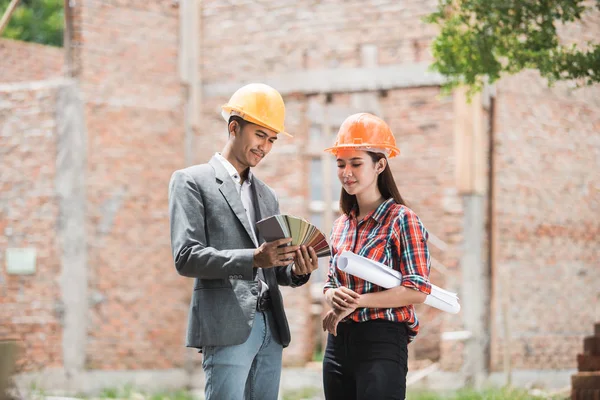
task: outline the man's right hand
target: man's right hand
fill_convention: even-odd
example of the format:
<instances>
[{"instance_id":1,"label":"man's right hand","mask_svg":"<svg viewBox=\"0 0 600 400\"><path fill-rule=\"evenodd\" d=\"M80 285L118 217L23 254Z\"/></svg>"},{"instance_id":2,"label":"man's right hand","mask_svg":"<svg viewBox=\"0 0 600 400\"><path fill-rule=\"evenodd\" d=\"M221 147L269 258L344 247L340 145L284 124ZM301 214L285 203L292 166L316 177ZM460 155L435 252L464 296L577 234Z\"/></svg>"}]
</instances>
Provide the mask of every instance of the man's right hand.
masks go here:
<instances>
[{"instance_id":1,"label":"man's right hand","mask_svg":"<svg viewBox=\"0 0 600 400\"><path fill-rule=\"evenodd\" d=\"M268 268L288 265L293 261L295 252L299 249L299 246L287 246L292 241L291 237L264 243L254 251L254 262L253 266L256 268Z\"/></svg>"}]
</instances>

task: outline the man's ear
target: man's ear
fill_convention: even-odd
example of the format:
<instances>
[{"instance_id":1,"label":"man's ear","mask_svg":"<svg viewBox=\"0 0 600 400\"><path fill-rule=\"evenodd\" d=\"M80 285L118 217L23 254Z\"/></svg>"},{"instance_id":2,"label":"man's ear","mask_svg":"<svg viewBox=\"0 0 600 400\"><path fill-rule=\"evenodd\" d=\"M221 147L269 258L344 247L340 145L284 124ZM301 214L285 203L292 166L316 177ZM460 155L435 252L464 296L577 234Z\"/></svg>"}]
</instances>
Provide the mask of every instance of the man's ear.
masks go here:
<instances>
[{"instance_id":1,"label":"man's ear","mask_svg":"<svg viewBox=\"0 0 600 400\"><path fill-rule=\"evenodd\" d=\"M228 126L229 134L230 136L234 136L235 137L239 133L239 129L240 127L237 121L231 121Z\"/></svg>"}]
</instances>

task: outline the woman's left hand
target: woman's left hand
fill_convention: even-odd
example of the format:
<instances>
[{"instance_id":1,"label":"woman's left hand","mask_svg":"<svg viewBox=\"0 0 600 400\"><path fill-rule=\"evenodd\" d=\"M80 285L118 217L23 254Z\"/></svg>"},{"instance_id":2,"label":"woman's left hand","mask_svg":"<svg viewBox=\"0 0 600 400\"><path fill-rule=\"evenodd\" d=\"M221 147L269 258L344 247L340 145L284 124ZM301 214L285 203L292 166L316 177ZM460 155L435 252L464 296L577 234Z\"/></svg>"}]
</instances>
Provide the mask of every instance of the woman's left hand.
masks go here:
<instances>
[{"instance_id":1,"label":"woman's left hand","mask_svg":"<svg viewBox=\"0 0 600 400\"><path fill-rule=\"evenodd\" d=\"M355 305L354 307L349 307L342 310L331 310L327 313L323 319L322 323L323 331L327 331L337 337L337 327L340 321L352 313L356 309Z\"/></svg>"}]
</instances>

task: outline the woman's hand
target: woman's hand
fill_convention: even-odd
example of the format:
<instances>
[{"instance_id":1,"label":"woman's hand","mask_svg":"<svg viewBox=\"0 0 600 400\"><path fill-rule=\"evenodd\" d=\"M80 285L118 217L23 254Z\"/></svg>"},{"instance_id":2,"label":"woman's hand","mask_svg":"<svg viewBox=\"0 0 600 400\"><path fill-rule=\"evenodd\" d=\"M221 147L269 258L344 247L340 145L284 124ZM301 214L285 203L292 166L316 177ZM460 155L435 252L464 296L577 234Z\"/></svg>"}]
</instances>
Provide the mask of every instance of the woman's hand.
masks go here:
<instances>
[{"instance_id":1,"label":"woman's hand","mask_svg":"<svg viewBox=\"0 0 600 400\"><path fill-rule=\"evenodd\" d=\"M352 311L358 307L358 302L360 298L360 295L352 290L346 287L342 286L334 289L327 290L326 295L326 299L328 303L334 310L339 311L343 311L348 309L352 309Z\"/></svg>"},{"instance_id":2,"label":"woman's hand","mask_svg":"<svg viewBox=\"0 0 600 400\"><path fill-rule=\"evenodd\" d=\"M333 309L327 313L323 319L322 324L323 330L327 331L335 336L337 335L337 327L339 322L356 310L360 296L359 294L348 288L343 286L335 289L329 289L326 293L326 299Z\"/></svg>"},{"instance_id":3,"label":"woman's hand","mask_svg":"<svg viewBox=\"0 0 600 400\"><path fill-rule=\"evenodd\" d=\"M323 319L322 323L323 331L327 331L335 336L337 335L337 327L340 321L341 321L346 317L352 313L357 307L349 308L342 310L331 310L327 313Z\"/></svg>"}]
</instances>

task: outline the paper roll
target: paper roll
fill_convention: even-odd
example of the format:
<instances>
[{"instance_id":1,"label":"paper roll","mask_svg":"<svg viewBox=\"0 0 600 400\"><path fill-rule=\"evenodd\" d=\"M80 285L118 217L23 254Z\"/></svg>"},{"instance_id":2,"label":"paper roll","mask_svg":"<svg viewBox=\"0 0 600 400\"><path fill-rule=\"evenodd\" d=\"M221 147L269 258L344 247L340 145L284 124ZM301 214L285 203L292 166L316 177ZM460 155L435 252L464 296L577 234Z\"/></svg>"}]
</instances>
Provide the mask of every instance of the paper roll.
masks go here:
<instances>
[{"instance_id":1,"label":"paper roll","mask_svg":"<svg viewBox=\"0 0 600 400\"><path fill-rule=\"evenodd\" d=\"M337 268L346 273L357 277L387 289L400 286L402 282L402 276L400 272L393 269L386 265L370 259L360 256L348 251L344 251L339 256L337 262ZM440 288L432 284L432 289L431 294L426 297L425 304L449 313L455 314L459 312L461 307L459 303L457 294Z\"/></svg>"}]
</instances>

